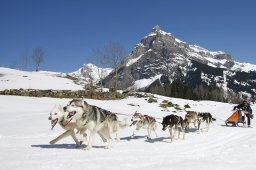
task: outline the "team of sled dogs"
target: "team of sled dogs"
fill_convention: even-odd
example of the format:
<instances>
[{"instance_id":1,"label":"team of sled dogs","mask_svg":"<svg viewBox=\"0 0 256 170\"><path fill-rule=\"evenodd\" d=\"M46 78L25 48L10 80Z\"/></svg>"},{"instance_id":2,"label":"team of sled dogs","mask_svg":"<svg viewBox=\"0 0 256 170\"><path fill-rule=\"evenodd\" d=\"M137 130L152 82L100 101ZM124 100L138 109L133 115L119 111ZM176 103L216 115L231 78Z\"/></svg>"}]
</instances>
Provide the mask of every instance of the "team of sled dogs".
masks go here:
<instances>
[{"instance_id":1,"label":"team of sled dogs","mask_svg":"<svg viewBox=\"0 0 256 170\"><path fill-rule=\"evenodd\" d=\"M112 143L113 135L115 135L116 140L119 141L119 130L128 126L129 126L127 119L122 120L118 120L117 114L111 112L98 107L90 105L86 102L81 99L73 99L64 107L59 105L55 105L51 111L49 119L51 122L52 130L57 123L66 131L60 135L50 142L50 144L54 144L66 137L71 136L76 143L76 147L80 147L82 143L86 140L88 140L88 144L87 144L85 149L89 150L92 148L95 136L97 133L104 143L105 142L108 144L104 148L112 148ZM182 117L172 114L167 116L163 118L162 125L163 126L162 131L169 130L171 142L174 140L176 132L178 131L178 139L182 131L184 140L185 136L185 131L189 131L189 125L194 123L194 127L201 131L200 125L205 122L206 126L206 130L208 131L210 123L215 120L210 113L199 113L191 111L187 111L184 120ZM155 118L150 116L135 112L131 118L132 123L130 126L136 125L136 128L131 137L131 138L135 136L137 131L138 131L142 128L147 130L148 133L147 138L150 139L152 130L157 138L156 127L157 129L157 122ZM86 131L90 131L89 132L88 138Z\"/></svg>"}]
</instances>

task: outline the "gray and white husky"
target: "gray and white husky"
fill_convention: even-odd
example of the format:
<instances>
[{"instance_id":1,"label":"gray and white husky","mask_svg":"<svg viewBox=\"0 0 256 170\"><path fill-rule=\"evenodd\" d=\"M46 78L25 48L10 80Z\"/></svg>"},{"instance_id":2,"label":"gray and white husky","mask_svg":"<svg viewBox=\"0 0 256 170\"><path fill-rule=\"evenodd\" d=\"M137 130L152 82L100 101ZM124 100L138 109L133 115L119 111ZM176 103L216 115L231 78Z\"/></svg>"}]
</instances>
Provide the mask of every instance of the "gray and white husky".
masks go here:
<instances>
[{"instance_id":1,"label":"gray and white husky","mask_svg":"<svg viewBox=\"0 0 256 170\"><path fill-rule=\"evenodd\" d=\"M89 139L88 140L88 144L85 149L87 150L91 149L94 141L95 135L97 133L108 142L107 146L104 148L111 148L112 143L112 139L111 134L115 133L116 135L116 139L119 140L119 131L121 127L127 127L128 123L127 124L127 120L121 121L119 121L117 115L109 111L99 108L100 107L90 105L86 102L81 99L72 99L74 100L70 101L66 107L64 107L64 111L68 112L68 118L71 118L76 121L76 126L80 129L84 128L86 131L86 129L90 131Z\"/></svg>"},{"instance_id":2,"label":"gray and white husky","mask_svg":"<svg viewBox=\"0 0 256 170\"><path fill-rule=\"evenodd\" d=\"M64 112L64 111L61 105L55 105L51 111L49 118L48 118L51 122L52 130L58 122L63 129L67 130L66 131L51 141L50 140L50 144L54 144L66 137L71 136L75 142L76 143L76 147L79 147L81 144L85 139L83 135L84 129L77 129L77 133L75 133L75 129L77 128L76 123L76 121L69 118L67 118L68 114L68 112Z\"/></svg>"},{"instance_id":3,"label":"gray and white husky","mask_svg":"<svg viewBox=\"0 0 256 170\"><path fill-rule=\"evenodd\" d=\"M187 111L187 115L186 113L184 120L185 126L185 130L188 131L189 129L189 124L193 123L195 128L197 128L198 116L197 112L191 111Z\"/></svg>"}]
</instances>

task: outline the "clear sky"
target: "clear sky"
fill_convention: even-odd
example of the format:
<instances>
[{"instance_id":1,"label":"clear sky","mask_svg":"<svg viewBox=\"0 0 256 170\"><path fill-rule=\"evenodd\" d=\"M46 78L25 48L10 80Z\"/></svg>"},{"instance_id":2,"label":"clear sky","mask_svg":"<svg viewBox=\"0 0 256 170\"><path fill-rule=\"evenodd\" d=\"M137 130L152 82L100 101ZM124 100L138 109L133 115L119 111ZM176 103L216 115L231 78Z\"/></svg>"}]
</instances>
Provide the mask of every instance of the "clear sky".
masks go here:
<instances>
[{"instance_id":1,"label":"clear sky","mask_svg":"<svg viewBox=\"0 0 256 170\"><path fill-rule=\"evenodd\" d=\"M139 43L143 36L147 35L155 25L159 25L165 32L170 32L176 37L190 44L196 44L213 51L218 50L224 51L232 55L235 60L242 62L248 62L256 64L256 0L0 0L0 66L13 66L20 69L21 58L25 55L31 57L34 48L39 47L44 50L46 57L41 69L46 70L68 72L74 71L81 67L84 63L93 62L92 49L101 48L110 41L122 43L128 54L135 44ZM32 65L28 69L33 70Z\"/></svg>"}]
</instances>

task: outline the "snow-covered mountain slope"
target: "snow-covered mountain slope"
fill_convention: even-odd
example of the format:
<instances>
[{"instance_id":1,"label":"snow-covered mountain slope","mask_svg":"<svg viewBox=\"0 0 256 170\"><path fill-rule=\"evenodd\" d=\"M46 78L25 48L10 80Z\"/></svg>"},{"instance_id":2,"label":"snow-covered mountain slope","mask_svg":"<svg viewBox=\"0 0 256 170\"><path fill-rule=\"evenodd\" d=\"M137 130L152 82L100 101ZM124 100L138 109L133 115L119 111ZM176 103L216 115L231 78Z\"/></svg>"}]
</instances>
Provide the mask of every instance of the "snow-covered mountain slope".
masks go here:
<instances>
[{"instance_id":1,"label":"snow-covered mountain slope","mask_svg":"<svg viewBox=\"0 0 256 170\"><path fill-rule=\"evenodd\" d=\"M214 67L218 67L234 71L241 71L245 72L256 71L256 66L255 64L245 63L238 62L233 60L232 57L224 52L220 51L210 51L206 49L196 45L189 45L189 46L193 51L189 54L193 57L194 56L201 58L197 55L207 55L209 56L205 56L204 59L207 60L207 65ZM230 65L232 62L232 66Z\"/></svg>"},{"instance_id":2,"label":"snow-covered mountain slope","mask_svg":"<svg viewBox=\"0 0 256 170\"><path fill-rule=\"evenodd\" d=\"M74 72L68 74L79 79L79 84L89 84L91 80L94 84L99 82L101 78L102 79L104 78L114 69L110 68L101 68L96 66L96 65L89 63L88 64L84 64L83 67Z\"/></svg>"},{"instance_id":3,"label":"snow-covered mountain slope","mask_svg":"<svg viewBox=\"0 0 256 170\"><path fill-rule=\"evenodd\" d=\"M118 71L119 87L123 89L130 88L136 88L137 84L142 80L149 83L146 85L148 86L155 82L150 81L156 77L165 77L170 83L177 79L193 89L200 84L210 87L219 87L227 91L242 92L252 94L256 93L255 89L256 85L255 81L256 77L256 65L247 63L241 63L234 60L231 55L221 51L211 51L197 45L191 45L174 37L172 34L161 30L159 26L156 26L147 36L143 37L141 41L137 44L129 55L125 59L122 65ZM115 79L115 75L110 75L105 78L104 83L107 87L111 85ZM144 83L142 87L146 87Z\"/></svg>"},{"instance_id":4,"label":"snow-covered mountain slope","mask_svg":"<svg viewBox=\"0 0 256 170\"><path fill-rule=\"evenodd\" d=\"M63 73L54 72L46 71L33 72L23 71L12 69L0 67L0 90L11 89L35 89L46 90L50 89L55 90L83 90L82 86L75 84L73 80L66 78L67 74Z\"/></svg>"},{"instance_id":5,"label":"snow-covered mountain slope","mask_svg":"<svg viewBox=\"0 0 256 170\"><path fill-rule=\"evenodd\" d=\"M54 104L59 104L64 105L70 100L64 99L42 98L37 98L10 96L0 96L1 105L0 106L1 125L0 132L0 169L53 170L74 170L79 169L102 170L102 169L109 170L117 169L128 170L132 169L149 170L165 170L169 169L176 170L214 170L218 169L227 170L240 170L242 169L251 170L255 169L256 149L256 130L255 119L251 120L253 128L229 127L224 126L224 122L232 113L233 104L205 101L199 101L185 100L160 96L156 96L157 103L149 103L143 98L138 98L130 97L126 99L118 100L104 101L85 99L88 103L114 112L126 114L128 116L118 115L120 119L128 118L130 121L130 115L136 111L156 117L158 122L162 122L162 117L172 113L179 115L184 117L184 111L178 111L174 113L174 108L164 109L158 106L163 100L167 100L179 105L183 110L185 104L191 106L190 110L205 112L211 112L217 121L210 125L209 131L200 133L191 126L191 131L185 135L185 140L177 139L173 143L169 143L169 131L162 131L162 124L157 124L157 131L158 137L153 136L151 141L146 140L146 130L141 129L133 140L130 137L135 128L134 126L126 128L120 131L121 142L113 142L113 148L107 150L103 148L105 145L97 136L95 142L95 146L91 151L87 151L80 149L75 149L75 143L70 136L54 145L49 144L50 141L65 131L57 125L52 131L48 116ZM253 111L256 112L256 106L252 105Z\"/></svg>"}]
</instances>

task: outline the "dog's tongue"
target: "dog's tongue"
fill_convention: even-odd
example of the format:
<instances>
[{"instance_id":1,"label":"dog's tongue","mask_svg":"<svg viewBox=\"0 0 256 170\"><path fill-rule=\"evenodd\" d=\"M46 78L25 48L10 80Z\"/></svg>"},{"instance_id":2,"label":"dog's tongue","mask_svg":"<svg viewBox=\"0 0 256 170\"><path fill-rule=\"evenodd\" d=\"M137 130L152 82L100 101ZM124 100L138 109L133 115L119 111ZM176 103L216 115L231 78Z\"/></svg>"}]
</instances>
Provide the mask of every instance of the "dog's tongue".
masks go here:
<instances>
[{"instance_id":1,"label":"dog's tongue","mask_svg":"<svg viewBox=\"0 0 256 170\"><path fill-rule=\"evenodd\" d=\"M55 126L55 124L52 124L52 127L51 129L52 131Z\"/></svg>"},{"instance_id":2,"label":"dog's tongue","mask_svg":"<svg viewBox=\"0 0 256 170\"><path fill-rule=\"evenodd\" d=\"M69 112L67 117L68 119L74 116L76 113L74 110L73 112Z\"/></svg>"},{"instance_id":3,"label":"dog's tongue","mask_svg":"<svg viewBox=\"0 0 256 170\"><path fill-rule=\"evenodd\" d=\"M52 131L55 126L57 122L57 120L53 120L55 121L52 121L51 125L52 127L51 129Z\"/></svg>"}]
</instances>

